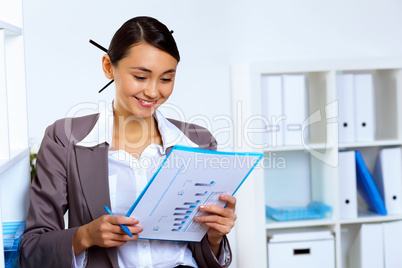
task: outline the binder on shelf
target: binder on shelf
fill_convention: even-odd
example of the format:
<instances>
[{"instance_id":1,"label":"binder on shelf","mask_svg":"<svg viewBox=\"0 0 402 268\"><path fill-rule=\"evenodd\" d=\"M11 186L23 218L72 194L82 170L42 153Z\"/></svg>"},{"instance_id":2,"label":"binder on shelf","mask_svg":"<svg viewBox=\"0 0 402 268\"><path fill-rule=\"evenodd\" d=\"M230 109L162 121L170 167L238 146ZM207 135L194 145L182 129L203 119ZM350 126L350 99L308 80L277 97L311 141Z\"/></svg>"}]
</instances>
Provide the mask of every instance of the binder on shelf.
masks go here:
<instances>
[{"instance_id":1,"label":"binder on shelf","mask_svg":"<svg viewBox=\"0 0 402 268\"><path fill-rule=\"evenodd\" d=\"M19 221L17 222L4 222L1 224L3 228L3 233L2 231L3 236L4 248L4 258L5 268L12 267L17 267L17 262L19 250L21 235L23 234L25 227L25 221Z\"/></svg>"},{"instance_id":2,"label":"binder on shelf","mask_svg":"<svg viewBox=\"0 0 402 268\"><path fill-rule=\"evenodd\" d=\"M339 152L339 162L338 166L339 170L340 208L340 218L357 218L357 193L356 178L356 174L355 151L348 151L346 152Z\"/></svg>"},{"instance_id":3,"label":"binder on shelf","mask_svg":"<svg viewBox=\"0 0 402 268\"><path fill-rule=\"evenodd\" d=\"M371 74L354 74L354 88L355 96L354 94L355 108L355 135L356 141L374 141L375 132L374 103L374 94L373 79Z\"/></svg>"},{"instance_id":4,"label":"binder on shelf","mask_svg":"<svg viewBox=\"0 0 402 268\"><path fill-rule=\"evenodd\" d=\"M356 166L357 188L359 193L366 203L368 205L369 209L374 211L382 215L387 215L387 211L385 207L384 202L379 192L370 172L369 171L359 151L355 151L356 162Z\"/></svg>"},{"instance_id":5,"label":"binder on shelf","mask_svg":"<svg viewBox=\"0 0 402 268\"><path fill-rule=\"evenodd\" d=\"M387 148L380 151L377 157L374 170L373 175L374 180L381 196L384 201L386 209L389 214L402 214L402 171L401 166L402 162L401 157L401 148Z\"/></svg>"},{"instance_id":6,"label":"binder on shelf","mask_svg":"<svg viewBox=\"0 0 402 268\"><path fill-rule=\"evenodd\" d=\"M2 216L2 206L0 201L0 248L4 250L3 237ZM4 262L5 264L4 256L5 255L0 252L0 267ZM0 194L0 199L1 201L1 192Z\"/></svg>"},{"instance_id":7,"label":"binder on shelf","mask_svg":"<svg viewBox=\"0 0 402 268\"><path fill-rule=\"evenodd\" d=\"M361 228L354 242L353 243L349 252L349 267L358 268L384 268L383 237L383 228L381 223L377 224L362 224Z\"/></svg>"},{"instance_id":8,"label":"binder on shelf","mask_svg":"<svg viewBox=\"0 0 402 268\"><path fill-rule=\"evenodd\" d=\"M354 107L355 103L354 98L354 79L353 74L341 74L337 76L337 82L338 86L337 88L339 107L339 142L344 143L350 143L355 141L355 122Z\"/></svg>"},{"instance_id":9,"label":"binder on shelf","mask_svg":"<svg viewBox=\"0 0 402 268\"><path fill-rule=\"evenodd\" d=\"M307 105L305 77L302 73L297 75L283 75L283 97L284 115L287 117L284 121L284 145L301 145L303 137L302 136L302 127L303 123L307 118Z\"/></svg>"},{"instance_id":10,"label":"binder on shelf","mask_svg":"<svg viewBox=\"0 0 402 268\"><path fill-rule=\"evenodd\" d=\"M268 120L269 123L266 130L266 134L263 140L268 143L270 147L275 147L283 145L283 130L284 122L281 116L283 116L282 93L282 75L271 75L269 76L262 76L262 109L264 117Z\"/></svg>"},{"instance_id":11,"label":"binder on shelf","mask_svg":"<svg viewBox=\"0 0 402 268\"><path fill-rule=\"evenodd\" d=\"M400 267L402 263L402 256L400 250L400 243L402 239L402 221L391 222L383 223L383 224L384 258L385 267Z\"/></svg>"}]
</instances>

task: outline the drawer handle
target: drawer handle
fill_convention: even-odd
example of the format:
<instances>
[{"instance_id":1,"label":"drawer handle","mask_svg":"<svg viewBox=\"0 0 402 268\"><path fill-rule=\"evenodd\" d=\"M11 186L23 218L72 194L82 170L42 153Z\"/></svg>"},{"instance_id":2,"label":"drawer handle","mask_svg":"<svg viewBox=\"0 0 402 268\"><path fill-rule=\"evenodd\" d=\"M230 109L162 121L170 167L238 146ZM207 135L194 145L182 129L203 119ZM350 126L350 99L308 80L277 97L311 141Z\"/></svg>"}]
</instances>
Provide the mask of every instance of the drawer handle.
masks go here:
<instances>
[{"instance_id":1,"label":"drawer handle","mask_svg":"<svg viewBox=\"0 0 402 268\"><path fill-rule=\"evenodd\" d=\"M299 255L310 254L310 248L306 249L296 249L292 250L295 252L292 254L296 255Z\"/></svg>"}]
</instances>

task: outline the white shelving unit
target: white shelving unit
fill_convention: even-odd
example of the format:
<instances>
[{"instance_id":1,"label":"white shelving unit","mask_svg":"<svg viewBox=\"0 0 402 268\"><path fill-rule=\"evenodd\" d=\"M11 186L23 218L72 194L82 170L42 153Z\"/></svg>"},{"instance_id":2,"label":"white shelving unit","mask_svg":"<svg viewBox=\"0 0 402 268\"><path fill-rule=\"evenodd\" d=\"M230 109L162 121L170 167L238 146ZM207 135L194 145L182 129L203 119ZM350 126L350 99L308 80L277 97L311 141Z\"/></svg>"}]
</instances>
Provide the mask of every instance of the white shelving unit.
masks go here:
<instances>
[{"instance_id":1,"label":"white shelving unit","mask_svg":"<svg viewBox=\"0 0 402 268\"><path fill-rule=\"evenodd\" d=\"M402 147L402 58L382 58L380 59L354 59L348 60L259 62L234 65L232 69L232 114L235 121L236 151L252 151L264 153L266 158L271 160L271 166L260 167L253 171L237 194L238 201L237 208L237 254L239 267L267 267L267 236L274 231L286 232L295 229L315 228L319 229L326 228L334 232L336 247L336 267L347 267L347 253L363 223L402 220L402 215L381 216L367 211L360 211L357 219L341 219L339 211L340 201L337 163L339 150L360 150L371 172L378 152L383 147ZM263 128L262 121L252 120L253 116L262 115L262 75L304 74L306 78L308 106L308 116L320 109L323 120L309 126L309 137L306 143L308 147L298 146L287 146L269 147L264 140L263 132L255 129L248 133L243 132L245 128ZM344 73L369 72L373 74L376 129L375 141L338 144L337 118L326 119L326 107L337 107L337 75ZM265 218L265 205L281 206L290 200L304 207L307 201L315 200L324 202L332 207L332 214L329 219L279 222ZM286 160L286 168L282 170L275 168L274 162L282 158ZM301 166L308 167L308 173L300 172Z\"/></svg>"},{"instance_id":2,"label":"white shelving unit","mask_svg":"<svg viewBox=\"0 0 402 268\"><path fill-rule=\"evenodd\" d=\"M0 223L4 222L21 221L25 220L29 204L29 188L30 180L29 159L28 136L26 95L25 72L24 43L23 35L22 4L22 0L2 0L0 3L0 125ZM1 250L0 267L4 267L2 231L0 227L0 246Z\"/></svg>"}]
</instances>

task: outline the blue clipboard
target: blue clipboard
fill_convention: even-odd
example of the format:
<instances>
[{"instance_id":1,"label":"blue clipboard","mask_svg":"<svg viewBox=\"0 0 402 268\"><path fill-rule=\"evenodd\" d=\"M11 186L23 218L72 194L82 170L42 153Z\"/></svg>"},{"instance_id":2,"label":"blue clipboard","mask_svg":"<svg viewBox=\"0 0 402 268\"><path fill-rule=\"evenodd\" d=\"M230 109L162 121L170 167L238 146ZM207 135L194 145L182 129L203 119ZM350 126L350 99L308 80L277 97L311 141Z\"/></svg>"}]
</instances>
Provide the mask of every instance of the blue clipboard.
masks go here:
<instances>
[{"instance_id":1,"label":"blue clipboard","mask_svg":"<svg viewBox=\"0 0 402 268\"><path fill-rule=\"evenodd\" d=\"M139 239L195 242L199 242L205 234L209 227L193 220L198 215L204 215L202 211L198 210L198 206L204 204L210 204L224 207L227 203L219 199L220 194L224 193L234 195L262 158L264 154L258 153L248 153L213 151L204 149L175 145L166 157L127 213L127 217L131 216L139 219L139 225L143 227L143 231L139 235Z\"/></svg>"}]
</instances>

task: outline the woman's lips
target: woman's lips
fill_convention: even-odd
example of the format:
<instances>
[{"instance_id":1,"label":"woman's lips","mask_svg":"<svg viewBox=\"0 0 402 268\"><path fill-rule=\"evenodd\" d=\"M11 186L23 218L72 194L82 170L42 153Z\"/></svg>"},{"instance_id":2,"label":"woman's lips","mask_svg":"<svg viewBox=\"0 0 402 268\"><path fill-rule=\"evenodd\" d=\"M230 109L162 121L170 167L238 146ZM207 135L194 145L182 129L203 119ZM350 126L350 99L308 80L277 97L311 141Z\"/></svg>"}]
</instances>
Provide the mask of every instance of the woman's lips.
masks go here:
<instances>
[{"instance_id":1,"label":"woman's lips","mask_svg":"<svg viewBox=\"0 0 402 268\"><path fill-rule=\"evenodd\" d=\"M154 106L157 102L157 100L151 101L144 100L137 97L134 97L143 107L150 108Z\"/></svg>"}]
</instances>

